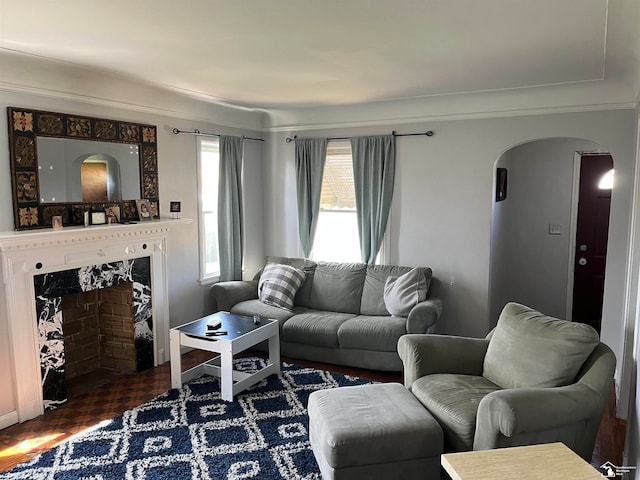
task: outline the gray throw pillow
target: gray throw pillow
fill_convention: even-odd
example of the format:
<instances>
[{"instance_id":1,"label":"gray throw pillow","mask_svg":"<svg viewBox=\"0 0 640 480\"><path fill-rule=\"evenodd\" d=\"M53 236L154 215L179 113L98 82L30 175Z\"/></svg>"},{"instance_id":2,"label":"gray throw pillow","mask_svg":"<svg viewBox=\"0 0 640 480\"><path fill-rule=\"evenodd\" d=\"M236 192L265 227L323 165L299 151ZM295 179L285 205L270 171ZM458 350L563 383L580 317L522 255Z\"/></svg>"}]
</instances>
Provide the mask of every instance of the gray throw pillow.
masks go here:
<instances>
[{"instance_id":1,"label":"gray throw pillow","mask_svg":"<svg viewBox=\"0 0 640 480\"><path fill-rule=\"evenodd\" d=\"M537 387L556 387L573 383L580 369L599 342L599 336L593 328L585 324L557 319L542 314L526 306L515 303L509 303L504 307L490 339L483 367L483 376L502 388Z\"/></svg>"},{"instance_id":2,"label":"gray throw pillow","mask_svg":"<svg viewBox=\"0 0 640 480\"><path fill-rule=\"evenodd\" d=\"M387 309L391 315L396 316L406 317L414 306L418 303L426 299L427 289L426 281L424 273L422 269L417 267L400 276L389 276L385 282L384 295L384 302Z\"/></svg>"},{"instance_id":3,"label":"gray throw pillow","mask_svg":"<svg viewBox=\"0 0 640 480\"><path fill-rule=\"evenodd\" d=\"M278 264L267 264L261 274L258 286L258 293L260 302L292 311L294 306L294 298L305 278L305 274L303 271L288 265Z\"/></svg>"}]
</instances>

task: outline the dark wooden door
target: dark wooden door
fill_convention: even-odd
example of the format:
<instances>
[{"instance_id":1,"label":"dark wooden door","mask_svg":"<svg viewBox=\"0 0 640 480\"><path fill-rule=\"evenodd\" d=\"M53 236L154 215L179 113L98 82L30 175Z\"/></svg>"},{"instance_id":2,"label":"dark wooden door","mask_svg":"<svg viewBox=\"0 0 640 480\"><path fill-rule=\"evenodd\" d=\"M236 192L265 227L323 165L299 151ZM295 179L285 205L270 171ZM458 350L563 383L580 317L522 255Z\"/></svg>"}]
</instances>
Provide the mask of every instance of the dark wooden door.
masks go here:
<instances>
[{"instance_id":1,"label":"dark wooden door","mask_svg":"<svg viewBox=\"0 0 640 480\"><path fill-rule=\"evenodd\" d=\"M611 156L607 154L601 155L585 155L581 157L579 196L575 252L572 320L592 325L599 333L601 325L608 233L611 195L611 188L602 188L601 181L604 176L613 169L613 161Z\"/></svg>"}]
</instances>

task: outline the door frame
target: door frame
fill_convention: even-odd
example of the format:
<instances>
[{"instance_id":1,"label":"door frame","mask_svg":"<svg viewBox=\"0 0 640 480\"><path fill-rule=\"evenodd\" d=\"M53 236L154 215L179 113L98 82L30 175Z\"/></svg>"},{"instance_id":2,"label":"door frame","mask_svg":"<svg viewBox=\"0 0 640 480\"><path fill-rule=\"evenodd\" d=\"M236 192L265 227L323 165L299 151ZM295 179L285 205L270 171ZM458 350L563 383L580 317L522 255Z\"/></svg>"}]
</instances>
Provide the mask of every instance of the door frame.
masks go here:
<instances>
[{"instance_id":1,"label":"door frame","mask_svg":"<svg viewBox=\"0 0 640 480\"><path fill-rule=\"evenodd\" d=\"M575 151L574 158L572 188L569 233L568 269L566 301L566 319L572 319L573 301L574 276L575 270L575 241L577 230L577 222L579 195L580 179L580 172L582 156L585 152Z\"/></svg>"}]
</instances>

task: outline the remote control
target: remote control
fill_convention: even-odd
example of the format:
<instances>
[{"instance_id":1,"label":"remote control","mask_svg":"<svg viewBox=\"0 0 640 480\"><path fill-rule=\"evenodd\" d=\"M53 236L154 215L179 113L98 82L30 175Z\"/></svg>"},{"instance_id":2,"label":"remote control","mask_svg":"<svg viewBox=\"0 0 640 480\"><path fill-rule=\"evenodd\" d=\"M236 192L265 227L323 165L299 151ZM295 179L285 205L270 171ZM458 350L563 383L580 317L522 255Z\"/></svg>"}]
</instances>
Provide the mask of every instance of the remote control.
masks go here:
<instances>
[{"instance_id":1,"label":"remote control","mask_svg":"<svg viewBox=\"0 0 640 480\"><path fill-rule=\"evenodd\" d=\"M212 331L207 331L206 334L208 336L220 336L227 335L228 332L227 331L217 330L210 330Z\"/></svg>"},{"instance_id":2,"label":"remote control","mask_svg":"<svg viewBox=\"0 0 640 480\"><path fill-rule=\"evenodd\" d=\"M214 330L220 328L222 324L220 320L214 320L207 323L207 329L210 330Z\"/></svg>"}]
</instances>

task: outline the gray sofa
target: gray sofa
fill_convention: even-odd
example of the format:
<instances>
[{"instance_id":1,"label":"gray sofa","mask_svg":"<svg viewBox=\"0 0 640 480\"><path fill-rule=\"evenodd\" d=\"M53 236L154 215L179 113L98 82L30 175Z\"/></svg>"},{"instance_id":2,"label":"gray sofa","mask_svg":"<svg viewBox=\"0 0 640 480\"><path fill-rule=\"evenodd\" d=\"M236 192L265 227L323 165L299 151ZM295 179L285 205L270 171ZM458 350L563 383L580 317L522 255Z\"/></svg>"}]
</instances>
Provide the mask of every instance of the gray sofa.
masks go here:
<instances>
[{"instance_id":1,"label":"gray sofa","mask_svg":"<svg viewBox=\"0 0 640 480\"><path fill-rule=\"evenodd\" d=\"M212 286L212 291L218 310L243 315L257 315L278 320L280 327L280 342L282 356L383 371L402 371L403 366L397 351L397 343L400 337L409 333L433 333L442 309L440 300L430 297L414 306L406 317L391 316L385 306L384 297L385 282L389 276L400 276L410 271L411 267L372 265L356 263L315 262L305 259L278 257L267 257L267 263L290 265L305 272L307 278L295 295L293 312L263 303L258 298L258 284L260 273L251 281L220 282ZM428 289L432 276L431 268L422 268Z\"/></svg>"}]
</instances>

